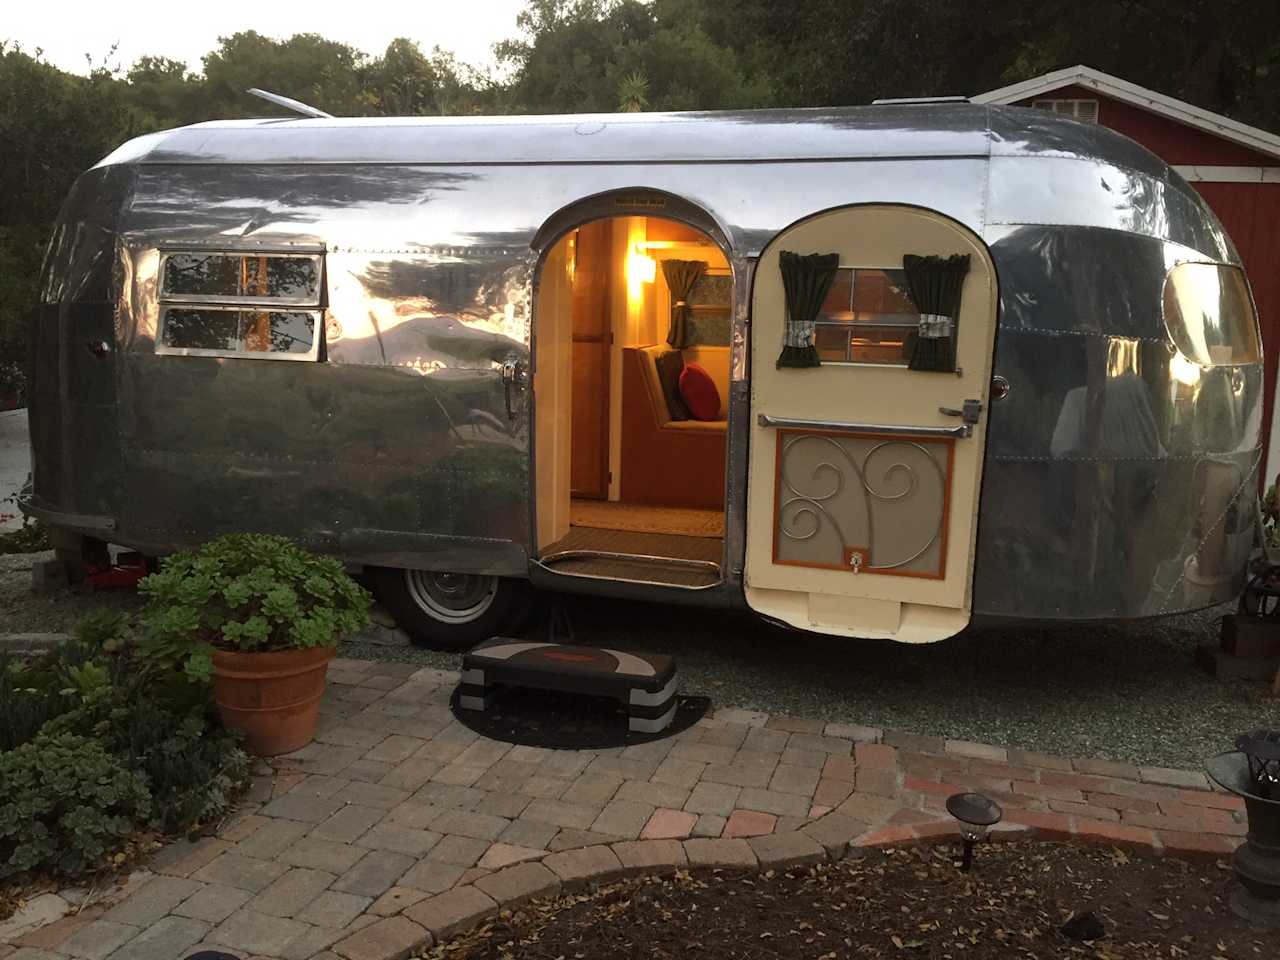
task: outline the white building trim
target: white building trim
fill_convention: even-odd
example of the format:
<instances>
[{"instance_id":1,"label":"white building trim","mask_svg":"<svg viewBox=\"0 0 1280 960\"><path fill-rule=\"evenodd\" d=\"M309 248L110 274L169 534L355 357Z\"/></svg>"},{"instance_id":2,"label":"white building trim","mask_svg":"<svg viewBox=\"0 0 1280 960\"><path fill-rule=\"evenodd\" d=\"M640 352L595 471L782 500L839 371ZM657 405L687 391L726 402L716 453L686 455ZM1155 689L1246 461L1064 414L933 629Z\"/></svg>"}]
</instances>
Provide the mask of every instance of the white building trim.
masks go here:
<instances>
[{"instance_id":1,"label":"white building trim","mask_svg":"<svg viewBox=\"0 0 1280 960\"><path fill-rule=\"evenodd\" d=\"M1185 179L1192 182L1274 183L1280 184L1280 166L1262 167L1213 165L1175 165L1173 169Z\"/></svg>"},{"instance_id":2,"label":"white building trim","mask_svg":"<svg viewBox=\"0 0 1280 960\"><path fill-rule=\"evenodd\" d=\"M1280 136L1242 123L1083 65L1077 65L974 96L970 100L975 103L1009 104L1043 95L1069 85L1076 85L1190 126L1273 157L1280 158Z\"/></svg>"}]
</instances>

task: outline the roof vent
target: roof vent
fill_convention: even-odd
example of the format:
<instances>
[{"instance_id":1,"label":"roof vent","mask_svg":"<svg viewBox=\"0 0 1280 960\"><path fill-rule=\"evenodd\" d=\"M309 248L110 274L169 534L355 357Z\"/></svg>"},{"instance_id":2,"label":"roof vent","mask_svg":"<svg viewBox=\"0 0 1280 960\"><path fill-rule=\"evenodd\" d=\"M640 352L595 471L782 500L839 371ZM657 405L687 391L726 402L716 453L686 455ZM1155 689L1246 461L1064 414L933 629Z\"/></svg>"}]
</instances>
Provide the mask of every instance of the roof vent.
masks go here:
<instances>
[{"instance_id":1,"label":"roof vent","mask_svg":"<svg viewBox=\"0 0 1280 960\"><path fill-rule=\"evenodd\" d=\"M1086 123L1097 123L1099 116L1099 103L1097 99L1075 98L1046 98L1033 100L1032 106L1037 109L1042 109Z\"/></svg>"},{"instance_id":2,"label":"roof vent","mask_svg":"<svg viewBox=\"0 0 1280 960\"><path fill-rule=\"evenodd\" d=\"M908 105L969 103L970 99L965 96L938 96L934 97L906 98L897 98L877 99L873 101L873 105Z\"/></svg>"}]
</instances>

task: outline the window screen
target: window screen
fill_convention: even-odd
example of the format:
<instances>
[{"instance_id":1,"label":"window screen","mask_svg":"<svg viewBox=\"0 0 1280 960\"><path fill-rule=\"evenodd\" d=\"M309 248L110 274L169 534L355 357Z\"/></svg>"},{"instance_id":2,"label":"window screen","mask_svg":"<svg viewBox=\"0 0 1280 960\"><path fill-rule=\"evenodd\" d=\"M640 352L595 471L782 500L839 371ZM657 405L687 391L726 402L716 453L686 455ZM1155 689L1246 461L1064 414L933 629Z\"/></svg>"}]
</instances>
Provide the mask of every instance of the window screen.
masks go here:
<instances>
[{"instance_id":1,"label":"window screen","mask_svg":"<svg viewBox=\"0 0 1280 960\"><path fill-rule=\"evenodd\" d=\"M235 253L176 251L163 254L160 291L161 321L156 350L161 353L296 360L315 359L319 351L318 333L322 314L322 263L320 254Z\"/></svg>"},{"instance_id":2,"label":"window screen","mask_svg":"<svg viewBox=\"0 0 1280 960\"><path fill-rule=\"evenodd\" d=\"M919 327L919 312L908 293L902 269L840 267L816 322L815 344L823 363L842 362L907 365L910 337Z\"/></svg>"},{"instance_id":3,"label":"window screen","mask_svg":"<svg viewBox=\"0 0 1280 960\"><path fill-rule=\"evenodd\" d=\"M1165 324L1171 339L1184 356L1202 366L1251 364L1262 361L1256 315L1243 271L1236 267L1218 264L1189 262L1175 265L1166 276L1163 295L1163 308Z\"/></svg>"}]
</instances>

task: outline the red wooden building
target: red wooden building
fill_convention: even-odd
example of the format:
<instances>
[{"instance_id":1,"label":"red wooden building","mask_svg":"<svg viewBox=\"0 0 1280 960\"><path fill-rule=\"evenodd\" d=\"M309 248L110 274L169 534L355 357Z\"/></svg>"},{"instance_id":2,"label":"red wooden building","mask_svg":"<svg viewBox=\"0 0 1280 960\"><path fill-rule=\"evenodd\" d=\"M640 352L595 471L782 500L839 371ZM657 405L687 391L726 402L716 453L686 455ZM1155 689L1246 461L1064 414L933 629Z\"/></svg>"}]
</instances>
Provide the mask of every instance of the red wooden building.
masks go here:
<instances>
[{"instance_id":1,"label":"red wooden building","mask_svg":"<svg viewBox=\"0 0 1280 960\"><path fill-rule=\"evenodd\" d=\"M1023 105L1046 109L1084 121L1102 123L1133 139L1169 163L1204 196L1232 238L1244 262L1258 310L1265 351L1267 402L1263 434L1269 438L1263 475L1269 484L1280 470L1280 417L1275 414L1277 363L1280 358L1280 136L1242 123L1085 66L1074 66L972 97L973 102Z\"/></svg>"}]
</instances>

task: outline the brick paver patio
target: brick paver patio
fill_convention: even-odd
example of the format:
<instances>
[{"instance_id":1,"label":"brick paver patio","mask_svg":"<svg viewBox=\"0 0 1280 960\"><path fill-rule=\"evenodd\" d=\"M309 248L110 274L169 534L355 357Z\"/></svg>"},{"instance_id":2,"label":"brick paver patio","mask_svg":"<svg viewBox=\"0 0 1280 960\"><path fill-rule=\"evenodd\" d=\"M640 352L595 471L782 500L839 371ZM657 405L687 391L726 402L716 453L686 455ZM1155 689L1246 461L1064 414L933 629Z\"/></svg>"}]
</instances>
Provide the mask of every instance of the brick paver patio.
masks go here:
<instances>
[{"instance_id":1,"label":"brick paver patio","mask_svg":"<svg viewBox=\"0 0 1280 960\"><path fill-rule=\"evenodd\" d=\"M0 943L0 960L177 960L200 946L284 960L391 960L462 931L485 917L529 899L632 873L698 868L756 869L839 858L852 846L873 846L955 836L955 825L942 808L948 794L971 787L998 799L1006 813L997 835L1086 838L1176 855L1220 857L1231 852L1245 833L1243 806L1195 772L1053 756L869 728L724 708L676 737L638 746L599 751L556 751L487 741L455 721L447 706L457 674L409 666L338 659L332 663L318 740L257 779L248 803L213 837L168 845L115 896Z\"/></svg>"}]
</instances>

